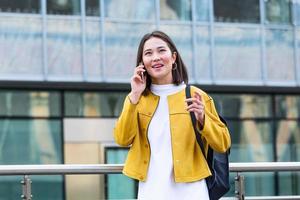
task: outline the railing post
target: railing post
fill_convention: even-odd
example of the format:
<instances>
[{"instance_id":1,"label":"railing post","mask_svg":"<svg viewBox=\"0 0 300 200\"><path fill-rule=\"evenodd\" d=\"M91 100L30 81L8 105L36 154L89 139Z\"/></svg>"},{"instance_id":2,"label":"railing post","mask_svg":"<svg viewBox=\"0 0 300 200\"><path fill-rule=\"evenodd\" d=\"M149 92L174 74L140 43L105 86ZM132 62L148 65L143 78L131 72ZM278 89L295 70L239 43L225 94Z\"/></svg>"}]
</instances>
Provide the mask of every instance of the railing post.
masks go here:
<instances>
[{"instance_id":1,"label":"railing post","mask_svg":"<svg viewBox=\"0 0 300 200\"><path fill-rule=\"evenodd\" d=\"M245 195L244 180L244 176L239 174L239 172L237 172L237 176L235 178L235 194L237 199L239 200L243 200L245 199Z\"/></svg>"},{"instance_id":2,"label":"railing post","mask_svg":"<svg viewBox=\"0 0 300 200\"><path fill-rule=\"evenodd\" d=\"M31 185L32 181L30 179L28 175L24 175L24 177L22 181L21 180L22 188L22 193L21 198L24 200L30 200L32 199L31 190Z\"/></svg>"}]
</instances>

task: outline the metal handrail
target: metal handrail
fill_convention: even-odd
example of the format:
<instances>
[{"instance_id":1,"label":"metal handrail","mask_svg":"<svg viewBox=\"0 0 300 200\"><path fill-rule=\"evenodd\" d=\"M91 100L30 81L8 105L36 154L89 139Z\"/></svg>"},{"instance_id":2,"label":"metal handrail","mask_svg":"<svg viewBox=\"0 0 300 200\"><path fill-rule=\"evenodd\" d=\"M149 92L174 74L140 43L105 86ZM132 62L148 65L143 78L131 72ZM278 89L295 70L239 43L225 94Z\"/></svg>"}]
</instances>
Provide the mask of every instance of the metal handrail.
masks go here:
<instances>
[{"instance_id":1,"label":"metal handrail","mask_svg":"<svg viewBox=\"0 0 300 200\"><path fill-rule=\"evenodd\" d=\"M53 164L49 165L0 165L0 176L15 175L24 175L24 178L22 182L23 192L22 199L31 200L31 181L28 175L56 175L79 174L112 174L121 173L124 166L123 164ZM287 171L300 171L300 162L249 162L247 163L230 163L229 166L230 172L237 172L237 176L235 178L235 182L236 186L235 190L236 196L235 198L223 198L221 199L260 200L277 200L300 199L300 196L291 196L271 197L273 196L265 197L245 197L244 186L244 177L239 173L244 172L264 172Z\"/></svg>"},{"instance_id":2,"label":"metal handrail","mask_svg":"<svg viewBox=\"0 0 300 200\"><path fill-rule=\"evenodd\" d=\"M62 174L60 175L67 174L98 174L117 173L121 173L124 165L122 164L52 164L48 165L0 165L0 175L47 175L51 174L52 175L57 174L55 175ZM246 162L244 163L230 163L229 166L230 172L263 172L286 171L300 171L300 162L258 162L254 163L252 162Z\"/></svg>"}]
</instances>

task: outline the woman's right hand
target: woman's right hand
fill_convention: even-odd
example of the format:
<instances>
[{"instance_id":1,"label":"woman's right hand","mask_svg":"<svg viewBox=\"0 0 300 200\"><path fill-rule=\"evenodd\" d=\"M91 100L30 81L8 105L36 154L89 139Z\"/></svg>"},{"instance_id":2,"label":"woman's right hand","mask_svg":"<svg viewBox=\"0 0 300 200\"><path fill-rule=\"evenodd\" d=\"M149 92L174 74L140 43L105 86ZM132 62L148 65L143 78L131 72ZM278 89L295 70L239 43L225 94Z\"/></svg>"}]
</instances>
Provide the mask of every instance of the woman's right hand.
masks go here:
<instances>
[{"instance_id":1,"label":"woman's right hand","mask_svg":"<svg viewBox=\"0 0 300 200\"><path fill-rule=\"evenodd\" d=\"M140 97L144 90L145 90L146 86L146 80L147 76L145 75L146 69L145 71L144 65L141 64L135 68L133 76L131 78L131 91L129 95L129 100L130 98L131 103L135 104L138 103Z\"/></svg>"}]
</instances>

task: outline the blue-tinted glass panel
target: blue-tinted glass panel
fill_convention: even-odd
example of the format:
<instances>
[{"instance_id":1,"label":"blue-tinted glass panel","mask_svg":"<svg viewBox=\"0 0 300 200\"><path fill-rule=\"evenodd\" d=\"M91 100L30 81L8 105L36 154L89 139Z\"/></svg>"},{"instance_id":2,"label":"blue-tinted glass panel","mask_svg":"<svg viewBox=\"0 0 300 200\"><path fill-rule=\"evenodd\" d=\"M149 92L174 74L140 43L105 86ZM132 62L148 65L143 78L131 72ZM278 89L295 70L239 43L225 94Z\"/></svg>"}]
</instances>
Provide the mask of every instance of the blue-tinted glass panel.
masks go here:
<instances>
[{"instance_id":1,"label":"blue-tinted glass panel","mask_svg":"<svg viewBox=\"0 0 300 200\"><path fill-rule=\"evenodd\" d=\"M295 14L294 12L294 22L298 25L300 26L300 1L298 0L294 0L293 2Z\"/></svg>"},{"instance_id":2,"label":"blue-tinted glass panel","mask_svg":"<svg viewBox=\"0 0 300 200\"><path fill-rule=\"evenodd\" d=\"M270 23L284 24L291 23L291 15L292 1L286 0L265 0L266 16L266 21Z\"/></svg>"},{"instance_id":3,"label":"blue-tinted glass panel","mask_svg":"<svg viewBox=\"0 0 300 200\"><path fill-rule=\"evenodd\" d=\"M47 0L47 14L64 15L80 15L80 0Z\"/></svg>"},{"instance_id":4,"label":"blue-tinted glass panel","mask_svg":"<svg viewBox=\"0 0 300 200\"><path fill-rule=\"evenodd\" d=\"M47 49L48 47L48 72L50 76L58 77L58 78L63 76L67 77L69 76L76 77L76 75L81 77L82 73L81 44L81 39L80 20L71 19L71 18L68 19L48 18ZM61 78L61 80L66 80L64 79Z\"/></svg>"},{"instance_id":5,"label":"blue-tinted glass panel","mask_svg":"<svg viewBox=\"0 0 300 200\"><path fill-rule=\"evenodd\" d=\"M24 13L39 13L40 11L40 0L21 0L23 1L15 0L1 0L0 3L0 12L5 12Z\"/></svg>"},{"instance_id":6,"label":"blue-tinted glass panel","mask_svg":"<svg viewBox=\"0 0 300 200\"><path fill-rule=\"evenodd\" d=\"M27 78L26 75L38 75L42 76L43 71L42 58L42 22L40 18L29 16L23 15L25 16L1 16L0 21L0 75L12 75L12 79L18 76L23 78ZM40 76L34 77L36 78Z\"/></svg>"},{"instance_id":7,"label":"blue-tinted glass panel","mask_svg":"<svg viewBox=\"0 0 300 200\"><path fill-rule=\"evenodd\" d=\"M105 16L111 18L131 19L150 20L154 20L155 16L155 1L151 0L138 0L140 1L132 0L104 0L105 12Z\"/></svg>"},{"instance_id":8,"label":"blue-tinted glass panel","mask_svg":"<svg viewBox=\"0 0 300 200\"><path fill-rule=\"evenodd\" d=\"M230 154L230 162L269 162L274 161L274 157L272 127L272 121L256 121L252 120L238 121L227 120L228 125L231 135L232 144ZM264 195L266 196L275 194L275 189L274 185L275 181L274 177L274 173L244 173L246 182L245 186L246 196L260 196ZM232 189L230 194L234 195L234 190ZM234 184L232 181L232 188L234 188Z\"/></svg>"},{"instance_id":9,"label":"blue-tinted glass panel","mask_svg":"<svg viewBox=\"0 0 300 200\"><path fill-rule=\"evenodd\" d=\"M283 117L289 119L291 119L300 118L300 96L292 95L276 95L275 100L275 112L277 117Z\"/></svg>"},{"instance_id":10,"label":"blue-tinted glass panel","mask_svg":"<svg viewBox=\"0 0 300 200\"><path fill-rule=\"evenodd\" d=\"M100 7L99 2L101 1L97 0L85 0L85 4L86 14L88 16L100 16Z\"/></svg>"},{"instance_id":11,"label":"blue-tinted glass panel","mask_svg":"<svg viewBox=\"0 0 300 200\"><path fill-rule=\"evenodd\" d=\"M196 7L195 5L196 9L196 17L197 21L209 21L209 12L210 4L210 0L202 0L200 1L195 1Z\"/></svg>"},{"instance_id":12,"label":"blue-tinted glass panel","mask_svg":"<svg viewBox=\"0 0 300 200\"><path fill-rule=\"evenodd\" d=\"M281 120L277 122L276 131L276 141L277 161L286 162L300 162L300 128L299 121L291 121ZM300 172L279 172L279 191L280 195L298 195L300 192Z\"/></svg>"},{"instance_id":13,"label":"blue-tinted glass panel","mask_svg":"<svg viewBox=\"0 0 300 200\"><path fill-rule=\"evenodd\" d=\"M194 79L194 75L192 69L193 52L192 51L192 37L191 39L192 33L191 26L179 25L161 25L160 28L163 31L168 34L175 44L181 56L183 61L187 68L189 76L189 80L191 81Z\"/></svg>"},{"instance_id":14,"label":"blue-tinted glass panel","mask_svg":"<svg viewBox=\"0 0 300 200\"><path fill-rule=\"evenodd\" d=\"M106 198L109 199L135 199L137 190L136 183L134 180L127 177L122 174L117 174L113 175L106 175L107 183L107 189ZM122 164L125 162L127 155L128 149L122 148L106 148L105 151L106 159L106 163L111 164Z\"/></svg>"},{"instance_id":15,"label":"blue-tinted glass panel","mask_svg":"<svg viewBox=\"0 0 300 200\"><path fill-rule=\"evenodd\" d=\"M160 19L165 20L179 20L184 21L191 20L191 0L160 0Z\"/></svg>"},{"instance_id":16,"label":"blue-tinted glass panel","mask_svg":"<svg viewBox=\"0 0 300 200\"><path fill-rule=\"evenodd\" d=\"M85 54L86 58L86 65L88 78L94 78L95 81L100 81L100 76L102 72L101 69L101 59L102 61L101 54L101 38L100 27L100 23L99 19L90 19L86 20L86 50Z\"/></svg>"},{"instance_id":17,"label":"blue-tinted glass panel","mask_svg":"<svg viewBox=\"0 0 300 200\"><path fill-rule=\"evenodd\" d=\"M255 23L259 23L260 18L259 5L259 0L245 0L241 1L233 0L214 0L214 15L215 21L220 22L238 22Z\"/></svg>"},{"instance_id":18,"label":"blue-tinted glass panel","mask_svg":"<svg viewBox=\"0 0 300 200\"><path fill-rule=\"evenodd\" d=\"M122 93L118 92L114 93L108 93L80 92L66 92L64 97L65 101L65 115L69 117L118 117L121 112L123 106L123 102L127 93Z\"/></svg>"},{"instance_id":19,"label":"blue-tinted glass panel","mask_svg":"<svg viewBox=\"0 0 300 200\"><path fill-rule=\"evenodd\" d=\"M272 116L272 107L271 100L270 96L264 95L233 95L235 94L230 95L224 94L225 95L219 94L214 94L210 95L214 98L215 105L218 111L223 117L228 118L226 117L233 118L267 118Z\"/></svg>"},{"instance_id":20,"label":"blue-tinted glass panel","mask_svg":"<svg viewBox=\"0 0 300 200\"><path fill-rule=\"evenodd\" d=\"M58 120L18 120L8 119L6 120L0 120L0 164L4 165L13 164L62 164L62 137L61 122ZM60 176L37 176L32 178L33 180L32 191L36 199L48 200L53 199L63 200L63 178ZM10 177L0 176L0 197L6 200L11 200L20 199L21 189L20 181L23 179L14 176Z\"/></svg>"},{"instance_id":21,"label":"blue-tinted glass panel","mask_svg":"<svg viewBox=\"0 0 300 200\"><path fill-rule=\"evenodd\" d=\"M211 61L210 57L211 55L210 50L211 52L210 43L210 33L208 27L197 27L196 36L196 50L195 55L196 53L196 66L195 66L197 77L196 82L200 82L207 80L211 80L211 75L210 71L211 67Z\"/></svg>"},{"instance_id":22,"label":"blue-tinted glass panel","mask_svg":"<svg viewBox=\"0 0 300 200\"><path fill-rule=\"evenodd\" d=\"M266 58L267 70L268 80L273 81L290 82L294 82L295 80L294 51L293 34L291 30L273 30L271 29L266 31Z\"/></svg>"},{"instance_id":23,"label":"blue-tinted glass panel","mask_svg":"<svg viewBox=\"0 0 300 200\"><path fill-rule=\"evenodd\" d=\"M260 42L260 33L259 29L249 28L243 28L233 27L229 28L221 27L216 27L215 30L215 74L216 80L241 81L261 81L261 65Z\"/></svg>"},{"instance_id":24,"label":"blue-tinted glass panel","mask_svg":"<svg viewBox=\"0 0 300 200\"><path fill-rule=\"evenodd\" d=\"M25 91L16 91L0 90L0 116L19 116L26 117L24 116L37 117L57 117L61 115L60 106L60 95L58 92L54 92L30 91L31 92Z\"/></svg>"},{"instance_id":25,"label":"blue-tinted glass panel","mask_svg":"<svg viewBox=\"0 0 300 200\"><path fill-rule=\"evenodd\" d=\"M134 70L136 66L136 56L139 43L143 35L150 32L155 28L154 24L147 24L113 23L109 23L109 22L105 24L105 35L106 53L105 57L106 61L104 77L108 79L124 80L129 82Z\"/></svg>"}]
</instances>

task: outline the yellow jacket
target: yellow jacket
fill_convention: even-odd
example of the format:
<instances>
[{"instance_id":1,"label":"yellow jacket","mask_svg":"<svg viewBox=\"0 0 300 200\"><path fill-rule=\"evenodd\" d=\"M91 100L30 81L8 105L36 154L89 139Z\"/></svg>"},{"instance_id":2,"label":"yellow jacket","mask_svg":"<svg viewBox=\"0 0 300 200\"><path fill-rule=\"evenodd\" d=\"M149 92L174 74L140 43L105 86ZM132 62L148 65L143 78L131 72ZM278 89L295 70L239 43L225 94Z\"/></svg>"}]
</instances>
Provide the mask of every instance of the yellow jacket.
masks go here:
<instances>
[{"instance_id":1,"label":"yellow jacket","mask_svg":"<svg viewBox=\"0 0 300 200\"><path fill-rule=\"evenodd\" d=\"M126 97L121 115L116 123L114 130L114 136L116 143L122 146L127 146L131 145L123 171L124 174L132 178L142 181L146 181L151 151L147 136L147 129L154 114L160 98L149 91L146 95L142 95L137 104L131 104L129 98ZM185 101L185 88L179 92L168 96L169 114L173 163L175 182L190 182L199 180L208 177L211 173L205 159L197 142L189 112L186 109L187 105ZM197 88L192 86L191 91L192 97L195 89L200 93L205 104L205 117L204 126L201 132L205 148L207 153L208 144L216 151L221 152L225 152L231 145L230 135L228 129L220 120L216 111L212 98L203 91Z\"/></svg>"}]
</instances>

